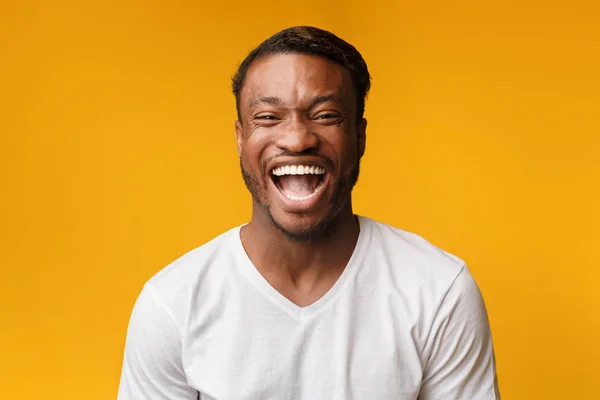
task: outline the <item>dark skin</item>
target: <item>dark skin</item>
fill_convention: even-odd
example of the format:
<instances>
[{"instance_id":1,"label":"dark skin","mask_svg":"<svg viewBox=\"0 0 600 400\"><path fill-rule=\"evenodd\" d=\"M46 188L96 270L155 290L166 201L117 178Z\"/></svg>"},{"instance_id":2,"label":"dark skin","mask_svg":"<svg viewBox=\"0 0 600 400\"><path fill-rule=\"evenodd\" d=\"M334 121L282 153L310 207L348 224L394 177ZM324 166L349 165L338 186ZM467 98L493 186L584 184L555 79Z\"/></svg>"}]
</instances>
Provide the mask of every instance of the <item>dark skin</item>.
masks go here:
<instances>
[{"instance_id":1,"label":"dark skin","mask_svg":"<svg viewBox=\"0 0 600 400\"><path fill-rule=\"evenodd\" d=\"M236 122L237 145L245 181L253 196L252 219L240 232L242 243L250 259L267 281L284 296L300 307L308 306L323 296L336 282L351 257L359 235L359 225L352 209L350 193L358 173L358 166L365 149L366 119L356 120L356 96L349 72L340 65L321 57L301 54L268 56L255 62L248 71L240 96L241 121ZM295 202L284 197L273 182L270 173L275 166L295 164L323 166L326 170L323 189L310 200Z\"/></svg>"}]
</instances>

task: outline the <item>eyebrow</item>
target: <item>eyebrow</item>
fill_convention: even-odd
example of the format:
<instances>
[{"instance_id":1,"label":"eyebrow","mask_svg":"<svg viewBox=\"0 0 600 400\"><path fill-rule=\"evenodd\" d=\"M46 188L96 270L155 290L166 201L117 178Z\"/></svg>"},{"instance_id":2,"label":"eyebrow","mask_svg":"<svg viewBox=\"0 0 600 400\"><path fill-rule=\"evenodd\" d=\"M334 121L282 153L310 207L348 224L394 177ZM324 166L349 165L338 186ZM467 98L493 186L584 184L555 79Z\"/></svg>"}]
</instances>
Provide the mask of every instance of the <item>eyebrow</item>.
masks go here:
<instances>
[{"instance_id":1,"label":"eyebrow","mask_svg":"<svg viewBox=\"0 0 600 400\"><path fill-rule=\"evenodd\" d=\"M331 94L327 95L319 96L312 100L310 104L309 109L311 109L321 104L332 101L337 103L341 105L343 103L338 95L334 94Z\"/></svg>"},{"instance_id":2,"label":"eyebrow","mask_svg":"<svg viewBox=\"0 0 600 400\"><path fill-rule=\"evenodd\" d=\"M250 102L249 107L254 107L260 104L279 105L283 103L281 99L276 97L260 97L255 99Z\"/></svg>"},{"instance_id":3,"label":"eyebrow","mask_svg":"<svg viewBox=\"0 0 600 400\"><path fill-rule=\"evenodd\" d=\"M339 95L334 94L325 95L319 96L312 100L309 106L309 109L317 106L324 103L332 101L341 104L343 103ZM282 105L283 101L277 97L272 97L266 96L257 98L251 101L249 105L250 108L258 106L260 104L265 104L277 106Z\"/></svg>"}]
</instances>

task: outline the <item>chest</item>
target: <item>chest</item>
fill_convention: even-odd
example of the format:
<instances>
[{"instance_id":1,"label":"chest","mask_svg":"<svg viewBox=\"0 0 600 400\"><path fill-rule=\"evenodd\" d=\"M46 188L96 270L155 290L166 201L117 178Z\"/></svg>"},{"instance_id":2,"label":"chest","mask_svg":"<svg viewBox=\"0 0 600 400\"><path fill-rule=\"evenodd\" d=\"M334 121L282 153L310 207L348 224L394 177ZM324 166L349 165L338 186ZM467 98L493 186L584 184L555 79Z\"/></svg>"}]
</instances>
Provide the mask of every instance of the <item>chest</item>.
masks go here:
<instances>
[{"instance_id":1,"label":"chest","mask_svg":"<svg viewBox=\"0 0 600 400\"><path fill-rule=\"evenodd\" d=\"M411 333L414 329L410 322L385 307L353 301L346 304L342 301L317 315L306 319L293 319L288 315L263 307L261 312L244 309L234 312L222 310L225 315L188 327L183 345L183 359L187 381L201 393L200 398L207 400L332 399L356 400L367 399L417 399L422 373L418 347Z\"/></svg>"}]
</instances>

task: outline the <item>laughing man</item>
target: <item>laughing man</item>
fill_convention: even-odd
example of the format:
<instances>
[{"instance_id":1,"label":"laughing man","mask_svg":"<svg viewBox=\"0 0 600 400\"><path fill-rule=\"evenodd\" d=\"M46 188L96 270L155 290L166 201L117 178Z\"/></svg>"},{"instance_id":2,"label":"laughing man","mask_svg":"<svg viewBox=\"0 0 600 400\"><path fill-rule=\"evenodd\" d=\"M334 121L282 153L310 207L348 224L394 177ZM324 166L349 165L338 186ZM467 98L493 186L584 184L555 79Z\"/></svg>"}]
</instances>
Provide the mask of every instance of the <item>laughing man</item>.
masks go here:
<instances>
[{"instance_id":1,"label":"laughing man","mask_svg":"<svg viewBox=\"0 0 600 400\"><path fill-rule=\"evenodd\" d=\"M252 220L218 237L178 259L147 281L137 301L129 323L119 394L119 400L241 400L380 400L395 399L448 400L452 399L481 400L499 399L492 341L485 306L476 283L463 262L416 235L353 213L351 193L359 175L360 161L364 153L367 121L362 117L371 77L363 57L353 46L329 32L310 27L293 27L275 34L253 50L241 64L232 82L238 117L235 128L242 175L252 197Z\"/></svg>"}]
</instances>

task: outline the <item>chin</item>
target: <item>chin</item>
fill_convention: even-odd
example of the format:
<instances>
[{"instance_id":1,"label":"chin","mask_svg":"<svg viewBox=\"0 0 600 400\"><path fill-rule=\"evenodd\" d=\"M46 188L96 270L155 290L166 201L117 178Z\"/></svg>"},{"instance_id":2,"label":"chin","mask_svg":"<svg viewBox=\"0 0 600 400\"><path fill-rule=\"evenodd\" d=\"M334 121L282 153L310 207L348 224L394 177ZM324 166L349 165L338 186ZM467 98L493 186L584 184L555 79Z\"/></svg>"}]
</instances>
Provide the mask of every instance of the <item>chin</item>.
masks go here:
<instances>
[{"instance_id":1,"label":"chin","mask_svg":"<svg viewBox=\"0 0 600 400\"><path fill-rule=\"evenodd\" d=\"M336 220L335 216L326 214L323 216L314 215L313 213L295 214L284 213L284 215L278 215L269 212L270 219L274 226L289 239L300 242L309 242L321 239L329 236L336 225Z\"/></svg>"}]
</instances>

